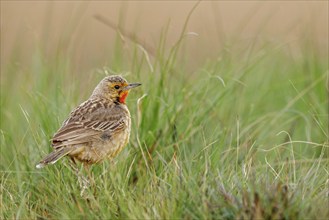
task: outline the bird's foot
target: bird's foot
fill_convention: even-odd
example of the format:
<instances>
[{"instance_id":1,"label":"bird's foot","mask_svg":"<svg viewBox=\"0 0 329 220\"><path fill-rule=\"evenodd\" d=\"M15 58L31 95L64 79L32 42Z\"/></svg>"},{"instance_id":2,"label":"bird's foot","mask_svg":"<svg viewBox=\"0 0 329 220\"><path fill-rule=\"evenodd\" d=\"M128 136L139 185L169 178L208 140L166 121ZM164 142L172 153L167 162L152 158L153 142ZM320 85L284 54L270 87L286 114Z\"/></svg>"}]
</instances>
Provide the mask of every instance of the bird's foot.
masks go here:
<instances>
[{"instance_id":1,"label":"bird's foot","mask_svg":"<svg viewBox=\"0 0 329 220\"><path fill-rule=\"evenodd\" d=\"M90 187L90 183L89 180L84 177L85 176L79 175L78 178L78 180L81 192L80 190L80 196L84 198L85 196L86 198L86 190Z\"/></svg>"}]
</instances>

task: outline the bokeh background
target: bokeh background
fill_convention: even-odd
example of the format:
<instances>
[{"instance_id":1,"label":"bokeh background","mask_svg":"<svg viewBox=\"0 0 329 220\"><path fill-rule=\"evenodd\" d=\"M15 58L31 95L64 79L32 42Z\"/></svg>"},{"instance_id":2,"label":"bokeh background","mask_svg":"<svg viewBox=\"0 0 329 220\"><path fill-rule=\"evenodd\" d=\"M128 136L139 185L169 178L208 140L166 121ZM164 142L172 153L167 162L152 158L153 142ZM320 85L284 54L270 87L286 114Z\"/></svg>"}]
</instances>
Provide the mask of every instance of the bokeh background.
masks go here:
<instances>
[{"instance_id":1,"label":"bokeh background","mask_svg":"<svg viewBox=\"0 0 329 220\"><path fill-rule=\"evenodd\" d=\"M328 1L69 1L1 1L1 19L0 168L0 219L270 219L329 219L328 200L329 190L328 171L329 164L328 103L329 78L328 65ZM92 167L90 180L95 183L83 193L76 178L67 166L67 159L60 160L55 165L39 170L34 167L51 150L50 140L70 111L87 98L96 85L106 74L121 73L127 80L144 84L130 93L127 102L132 117L132 130L129 145L114 159Z\"/></svg>"},{"instance_id":2,"label":"bokeh background","mask_svg":"<svg viewBox=\"0 0 329 220\"><path fill-rule=\"evenodd\" d=\"M143 41L156 48L164 27L168 27L167 40L169 46L176 42L180 34L188 13L196 2L190 1L96 1L1 1L1 70L6 67L14 56L16 61L22 64L30 63L36 48L44 49L47 55L54 55L58 49L65 48L72 60L73 71L87 71L93 67L106 65L113 54L116 32L95 19L95 15L103 16L126 30L134 33ZM257 40L261 41L265 39L282 45L299 54L299 47L295 47L307 38L312 39L312 46L316 47L326 54L328 47L328 1L203 1L198 6L191 17L186 31L196 33L189 37L186 49L192 60L191 69L198 67L208 59L215 59L219 52L227 43L238 44Z\"/></svg>"}]
</instances>

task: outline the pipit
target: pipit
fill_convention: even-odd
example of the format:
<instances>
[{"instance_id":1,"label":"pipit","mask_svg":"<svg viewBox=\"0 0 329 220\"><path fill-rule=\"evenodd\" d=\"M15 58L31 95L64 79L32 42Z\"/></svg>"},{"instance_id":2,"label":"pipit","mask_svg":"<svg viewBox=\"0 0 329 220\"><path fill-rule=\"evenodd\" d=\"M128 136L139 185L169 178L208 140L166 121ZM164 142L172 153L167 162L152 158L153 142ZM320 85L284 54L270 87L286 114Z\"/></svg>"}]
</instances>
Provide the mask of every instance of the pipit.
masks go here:
<instances>
[{"instance_id":1,"label":"pipit","mask_svg":"<svg viewBox=\"0 0 329 220\"><path fill-rule=\"evenodd\" d=\"M63 123L61 127L54 135L51 142L54 150L36 165L37 168L42 168L49 164L53 164L65 156L69 156L73 161L78 160L85 164L94 164L115 157L122 149L128 143L131 129L131 122L130 113L125 102L127 95L131 89L141 85L140 83L128 83L125 79L120 76L115 75L106 77L97 85L89 99L80 105L72 111L67 119Z\"/></svg>"}]
</instances>

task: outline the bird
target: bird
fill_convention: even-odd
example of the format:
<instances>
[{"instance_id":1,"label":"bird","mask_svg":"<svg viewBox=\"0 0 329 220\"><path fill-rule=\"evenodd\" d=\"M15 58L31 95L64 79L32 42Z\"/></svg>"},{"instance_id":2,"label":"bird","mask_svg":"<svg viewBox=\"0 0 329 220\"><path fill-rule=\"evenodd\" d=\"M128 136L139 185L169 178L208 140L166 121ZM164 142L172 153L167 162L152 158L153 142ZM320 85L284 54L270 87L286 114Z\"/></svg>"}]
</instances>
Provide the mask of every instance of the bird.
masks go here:
<instances>
[{"instance_id":1,"label":"bird","mask_svg":"<svg viewBox=\"0 0 329 220\"><path fill-rule=\"evenodd\" d=\"M36 168L42 168L50 164L54 164L63 157L68 156L74 162L79 161L87 165L97 164L105 160L114 158L128 144L131 128L131 116L125 101L130 90L141 85L141 83L130 83L120 75L112 75L106 77L100 81L88 99L77 107L72 111L59 129L53 136L51 143L53 151L42 159L36 166Z\"/></svg>"}]
</instances>

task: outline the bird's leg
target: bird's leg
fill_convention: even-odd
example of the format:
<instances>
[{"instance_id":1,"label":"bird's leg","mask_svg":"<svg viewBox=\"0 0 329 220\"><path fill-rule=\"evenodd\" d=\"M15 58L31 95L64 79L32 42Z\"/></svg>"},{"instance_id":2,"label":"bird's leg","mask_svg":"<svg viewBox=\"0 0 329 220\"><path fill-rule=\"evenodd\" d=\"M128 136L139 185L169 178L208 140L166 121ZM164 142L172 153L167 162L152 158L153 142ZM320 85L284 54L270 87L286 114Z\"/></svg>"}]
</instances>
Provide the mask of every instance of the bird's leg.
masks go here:
<instances>
[{"instance_id":1,"label":"bird's leg","mask_svg":"<svg viewBox=\"0 0 329 220\"><path fill-rule=\"evenodd\" d=\"M85 191L90 185L90 183L86 177L82 174L78 168L76 163L74 159L75 158L70 158L69 164L71 168L77 176L79 185L81 190L80 193L81 197L84 197Z\"/></svg>"},{"instance_id":2,"label":"bird's leg","mask_svg":"<svg viewBox=\"0 0 329 220\"><path fill-rule=\"evenodd\" d=\"M70 168L71 168L76 175L78 175L79 171L79 170L75 161L74 158L70 158L69 163Z\"/></svg>"},{"instance_id":3,"label":"bird's leg","mask_svg":"<svg viewBox=\"0 0 329 220\"><path fill-rule=\"evenodd\" d=\"M97 188L94 177L93 173L91 171L91 166L93 165L88 164L84 164L84 167L87 174L90 185L93 190L94 197L96 198Z\"/></svg>"}]
</instances>

